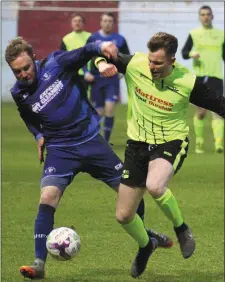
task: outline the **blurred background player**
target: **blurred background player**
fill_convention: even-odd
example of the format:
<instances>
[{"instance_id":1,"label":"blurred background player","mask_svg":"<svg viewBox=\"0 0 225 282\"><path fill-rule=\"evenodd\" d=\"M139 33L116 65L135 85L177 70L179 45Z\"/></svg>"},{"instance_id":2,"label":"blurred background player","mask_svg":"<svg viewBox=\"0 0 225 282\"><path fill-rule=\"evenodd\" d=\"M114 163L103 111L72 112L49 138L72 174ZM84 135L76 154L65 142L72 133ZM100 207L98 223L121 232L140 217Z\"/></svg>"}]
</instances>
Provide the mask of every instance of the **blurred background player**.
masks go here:
<instances>
[{"instance_id":1,"label":"blurred background player","mask_svg":"<svg viewBox=\"0 0 225 282\"><path fill-rule=\"evenodd\" d=\"M74 13L76 14L72 14L71 21L72 32L71 32L64 36L61 42L60 49L66 51L70 51L82 47L86 44L88 39L91 35L91 33L84 30L85 20L84 16L80 15L82 14ZM92 82L94 80L94 76L89 72L86 66L83 66L78 72L78 74L85 87L86 91L88 88L88 83ZM73 76L77 76L77 72L73 74L75 75Z\"/></svg>"},{"instance_id":2,"label":"blurred background player","mask_svg":"<svg viewBox=\"0 0 225 282\"><path fill-rule=\"evenodd\" d=\"M100 115L100 116L104 117L104 137L107 142L109 142L114 123L115 118L114 117L116 104L119 99L119 94L120 90L119 83L119 77L118 75L108 78L102 77L96 69L92 67L91 72L95 78L94 82L91 87L91 101L94 107ZM120 52L124 54L130 54L129 49L126 41L124 37L117 33L113 32L114 28L115 18L113 14L109 12L102 14L100 18L100 25L101 29L90 36L87 43L98 41L113 41L116 45Z\"/></svg>"},{"instance_id":3,"label":"blurred background player","mask_svg":"<svg viewBox=\"0 0 225 282\"><path fill-rule=\"evenodd\" d=\"M182 50L182 55L184 59L193 58L193 69L198 79L222 95L223 95L223 74L222 61L225 57L224 50L224 34L222 30L213 27L212 23L213 17L212 9L208 6L202 6L199 10L199 16L202 27L191 30L186 42ZM204 153L204 122L207 110L197 107L195 116L194 117L194 129L196 137L196 147L195 149L196 153ZM216 114L212 112L212 126L215 143L215 151L221 154L224 150L223 142L224 132L224 120Z\"/></svg>"}]
</instances>

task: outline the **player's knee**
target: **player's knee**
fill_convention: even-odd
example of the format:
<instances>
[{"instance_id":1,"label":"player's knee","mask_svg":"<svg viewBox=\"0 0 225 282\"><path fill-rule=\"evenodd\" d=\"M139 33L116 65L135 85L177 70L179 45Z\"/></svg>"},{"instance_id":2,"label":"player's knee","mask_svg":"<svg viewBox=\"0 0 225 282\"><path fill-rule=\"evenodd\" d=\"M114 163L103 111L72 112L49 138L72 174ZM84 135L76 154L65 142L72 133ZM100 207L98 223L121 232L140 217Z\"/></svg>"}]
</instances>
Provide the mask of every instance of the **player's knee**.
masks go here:
<instances>
[{"instance_id":1,"label":"player's knee","mask_svg":"<svg viewBox=\"0 0 225 282\"><path fill-rule=\"evenodd\" d=\"M40 204L46 204L50 205L54 207L57 207L58 204L62 194L61 190L54 186L46 186L41 189Z\"/></svg>"},{"instance_id":2,"label":"player's knee","mask_svg":"<svg viewBox=\"0 0 225 282\"><path fill-rule=\"evenodd\" d=\"M132 213L131 215L128 211L122 210L117 210L116 213L116 219L118 223L122 224L126 224L130 222L131 220L132 222Z\"/></svg>"},{"instance_id":3,"label":"player's knee","mask_svg":"<svg viewBox=\"0 0 225 282\"><path fill-rule=\"evenodd\" d=\"M163 195L165 191L165 186L163 182L162 184L162 181L154 179L155 180L151 180L147 181L146 186L149 192L153 198L157 198L162 196Z\"/></svg>"}]
</instances>

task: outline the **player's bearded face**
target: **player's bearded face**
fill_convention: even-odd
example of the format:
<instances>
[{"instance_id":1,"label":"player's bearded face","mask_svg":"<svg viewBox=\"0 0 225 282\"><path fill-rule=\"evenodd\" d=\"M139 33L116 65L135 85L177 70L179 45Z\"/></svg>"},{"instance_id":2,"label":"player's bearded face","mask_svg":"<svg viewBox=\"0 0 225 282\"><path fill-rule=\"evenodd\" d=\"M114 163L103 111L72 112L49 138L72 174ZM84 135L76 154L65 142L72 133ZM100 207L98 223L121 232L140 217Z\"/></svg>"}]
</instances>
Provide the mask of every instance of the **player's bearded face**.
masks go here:
<instances>
[{"instance_id":1,"label":"player's bearded face","mask_svg":"<svg viewBox=\"0 0 225 282\"><path fill-rule=\"evenodd\" d=\"M171 72L172 66L175 60L175 58L171 60L165 53L166 52L162 49L160 49L154 52L149 51L148 58L149 64L149 68L153 79L160 79L165 77Z\"/></svg>"},{"instance_id":2,"label":"player's bearded face","mask_svg":"<svg viewBox=\"0 0 225 282\"><path fill-rule=\"evenodd\" d=\"M36 78L36 74L35 67L34 58L31 58L26 52L22 52L14 61L11 62L10 66L16 78L20 81L26 85L30 85L34 82Z\"/></svg>"}]
</instances>

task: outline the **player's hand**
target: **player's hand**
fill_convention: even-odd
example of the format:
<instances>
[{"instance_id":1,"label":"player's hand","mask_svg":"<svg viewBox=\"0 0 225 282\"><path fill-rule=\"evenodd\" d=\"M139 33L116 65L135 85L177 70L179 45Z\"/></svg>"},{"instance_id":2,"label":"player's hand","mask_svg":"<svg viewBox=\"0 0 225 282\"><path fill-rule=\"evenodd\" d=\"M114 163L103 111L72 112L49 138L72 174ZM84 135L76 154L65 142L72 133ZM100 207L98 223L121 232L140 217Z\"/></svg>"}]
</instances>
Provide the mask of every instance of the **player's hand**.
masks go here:
<instances>
[{"instance_id":1,"label":"player's hand","mask_svg":"<svg viewBox=\"0 0 225 282\"><path fill-rule=\"evenodd\" d=\"M98 65L99 72L102 76L107 77L111 77L117 74L118 72L117 68L113 64L109 64L103 61L99 62Z\"/></svg>"},{"instance_id":2,"label":"player's hand","mask_svg":"<svg viewBox=\"0 0 225 282\"><path fill-rule=\"evenodd\" d=\"M116 59L117 57L118 52L118 48L116 46L113 42L109 41L110 42L103 42L101 45L101 51L104 56L110 59L111 58Z\"/></svg>"},{"instance_id":3,"label":"player's hand","mask_svg":"<svg viewBox=\"0 0 225 282\"><path fill-rule=\"evenodd\" d=\"M90 72L86 72L84 76L85 81L89 82L93 82L95 78L94 79L94 74L93 76Z\"/></svg>"},{"instance_id":4,"label":"player's hand","mask_svg":"<svg viewBox=\"0 0 225 282\"><path fill-rule=\"evenodd\" d=\"M191 57L195 59L199 59L200 57L199 53L197 52L193 52L191 56Z\"/></svg>"},{"instance_id":5,"label":"player's hand","mask_svg":"<svg viewBox=\"0 0 225 282\"><path fill-rule=\"evenodd\" d=\"M37 141L38 157L41 165L42 162L44 162L44 152L45 146L44 137L42 137Z\"/></svg>"}]
</instances>

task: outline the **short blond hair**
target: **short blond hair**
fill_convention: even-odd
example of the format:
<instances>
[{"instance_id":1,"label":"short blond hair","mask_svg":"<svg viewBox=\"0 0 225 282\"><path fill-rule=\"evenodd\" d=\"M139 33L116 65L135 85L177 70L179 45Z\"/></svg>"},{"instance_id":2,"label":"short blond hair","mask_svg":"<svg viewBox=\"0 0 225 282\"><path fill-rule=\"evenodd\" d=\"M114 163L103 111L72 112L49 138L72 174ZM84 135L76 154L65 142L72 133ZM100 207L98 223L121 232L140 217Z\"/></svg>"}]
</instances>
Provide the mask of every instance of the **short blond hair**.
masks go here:
<instances>
[{"instance_id":1,"label":"short blond hair","mask_svg":"<svg viewBox=\"0 0 225 282\"><path fill-rule=\"evenodd\" d=\"M7 62L9 64L15 60L21 53L26 52L32 59L33 57L33 49L31 45L21 37L16 37L16 38L10 41L6 49L5 54L5 59Z\"/></svg>"}]
</instances>

